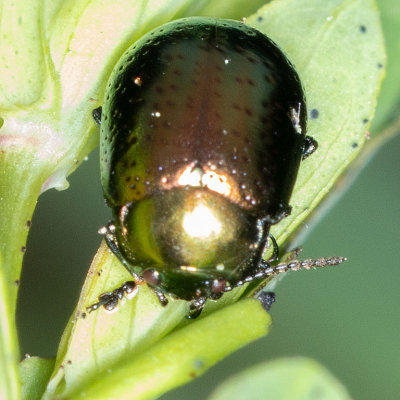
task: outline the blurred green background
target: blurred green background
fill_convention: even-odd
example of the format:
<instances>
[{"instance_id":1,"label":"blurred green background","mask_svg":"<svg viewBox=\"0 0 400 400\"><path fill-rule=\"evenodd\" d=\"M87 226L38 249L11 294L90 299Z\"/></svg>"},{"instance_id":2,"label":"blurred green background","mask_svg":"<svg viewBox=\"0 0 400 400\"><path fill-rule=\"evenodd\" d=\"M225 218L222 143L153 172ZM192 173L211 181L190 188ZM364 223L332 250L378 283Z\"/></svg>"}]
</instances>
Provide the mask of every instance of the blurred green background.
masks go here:
<instances>
[{"instance_id":1,"label":"blurred green background","mask_svg":"<svg viewBox=\"0 0 400 400\"><path fill-rule=\"evenodd\" d=\"M400 391L400 345L400 266L398 244L400 237L400 136L385 145L363 170L352 186L316 226L304 225L304 231L310 234L302 241L304 258L345 254L350 260L340 267L316 271L290 273L276 288L277 301L271 311L275 325L269 335L234 354L189 385L162 396L164 400L204 399L222 379L255 363L284 356L302 355L314 358L327 367L347 388L354 399L398 399ZM41 196L34 216L25 259L17 314L22 354L54 356L64 327L75 305L87 270L102 238L96 232L108 219L109 213L103 202L99 178L97 151L69 178L71 188L65 192L49 191ZM386 38L392 48L383 107L397 114L400 107L393 107L399 94L400 54L395 49L400 50L400 1L378 0L379 4L393 5L382 12Z\"/></svg>"}]
</instances>

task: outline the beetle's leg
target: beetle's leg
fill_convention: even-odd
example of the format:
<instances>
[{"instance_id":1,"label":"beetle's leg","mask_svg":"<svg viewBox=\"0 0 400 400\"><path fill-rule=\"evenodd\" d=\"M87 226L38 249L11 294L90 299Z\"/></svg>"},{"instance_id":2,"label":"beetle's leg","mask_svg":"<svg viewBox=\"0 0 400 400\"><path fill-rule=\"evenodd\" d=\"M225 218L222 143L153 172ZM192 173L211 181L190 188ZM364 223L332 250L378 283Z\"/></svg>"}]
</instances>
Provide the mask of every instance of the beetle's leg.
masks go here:
<instances>
[{"instance_id":1,"label":"beetle's leg","mask_svg":"<svg viewBox=\"0 0 400 400\"><path fill-rule=\"evenodd\" d=\"M117 306L120 300L126 295L129 297L133 297L136 293L138 289L138 284L143 283L143 280L134 274L130 270L126 262L121 255L115 235L115 225L110 221L106 226L101 228L99 231L104 237L108 246L113 253L131 274L135 280L126 282L121 286L112 291L101 294L98 298L98 302L88 307L87 310L89 313L103 306L108 311L114 310Z\"/></svg>"},{"instance_id":2,"label":"beetle's leg","mask_svg":"<svg viewBox=\"0 0 400 400\"><path fill-rule=\"evenodd\" d=\"M153 289L159 300L160 304L164 307L168 305L168 300L165 295L161 291L154 289Z\"/></svg>"},{"instance_id":3,"label":"beetle's leg","mask_svg":"<svg viewBox=\"0 0 400 400\"><path fill-rule=\"evenodd\" d=\"M96 124L99 125L101 124L102 108L101 106L92 110L92 117Z\"/></svg>"},{"instance_id":4,"label":"beetle's leg","mask_svg":"<svg viewBox=\"0 0 400 400\"><path fill-rule=\"evenodd\" d=\"M199 297L197 298L191 302L190 307L189 314L185 317L189 319L194 319L198 317L201 313L203 309L206 302L206 297Z\"/></svg>"},{"instance_id":5,"label":"beetle's leg","mask_svg":"<svg viewBox=\"0 0 400 400\"><path fill-rule=\"evenodd\" d=\"M98 298L99 301L86 308L89 313L96 310L102 306L108 311L114 310L117 306L120 300L122 300L125 295L132 297L137 293L138 287L135 281L127 281L120 287L112 291L101 294Z\"/></svg>"},{"instance_id":6,"label":"beetle's leg","mask_svg":"<svg viewBox=\"0 0 400 400\"><path fill-rule=\"evenodd\" d=\"M279 247L274 236L269 233L268 236L270 239L272 243L273 247L273 253L269 260L266 262L271 263L278 260L279 258Z\"/></svg>"},{"instance_id":7,"label":"beetle's leg","mask_svg":"<svg viewBox=\"0 0 400 400\"><path fill-rule=\"evenodd\" d=\"M304 160L311 155L316 151L318 147L318 143L313 137L309 136L305 136L303 144L302 155L302 160Z\"/></svg>"},{"instance_id":8,"label":"beetle's leg","mask_svg":"<svg viewBox=\"0 0 400 400\"><path fill-rule=\"evenodd\" d=\"M115 233L115 226L113 222L109 222L106 226L99 229L98 233L103 234L108 246L113 253L129 272L134 277L135 281L129 281L120 287L111 292L105 293L99 296L99 302L94 304L87 309L90 312L95 310L102 306L109 311L114 309L122 298L124 293L129 294L132 292L126 292L125 287L127 284L131 284L135 285L136 289L138 284L142 284L146 281L131 272L130 267L125 260L120 252ZM154 290L162 306L166 306L168 304L168 300L162 292L158 290Z\"/></svg>"},{"instance_id":9,"label":"beetle's leg","mask_svg":"<svg viewBox=\"0 0 400 400\"><path fill-rule=\"evenodd\" d=\"M123 257L119 249L119 248L115 233L116 228L113 222L111 220L107 225L99 229L98 233L104 236L104 238L109 248L118 259L128 271L130 273L132 273L129 266Z\"/></svg>"}]
</instances>

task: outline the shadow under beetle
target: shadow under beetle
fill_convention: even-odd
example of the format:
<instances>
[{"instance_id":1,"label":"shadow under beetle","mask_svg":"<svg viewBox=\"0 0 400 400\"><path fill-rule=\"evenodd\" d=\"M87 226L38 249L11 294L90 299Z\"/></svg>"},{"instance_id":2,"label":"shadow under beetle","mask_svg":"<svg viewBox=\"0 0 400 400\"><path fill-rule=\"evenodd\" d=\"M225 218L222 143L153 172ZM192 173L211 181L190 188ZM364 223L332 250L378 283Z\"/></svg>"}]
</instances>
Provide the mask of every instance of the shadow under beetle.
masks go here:
<instances>
[{"instance_id":1,"label":"shadow under beetle","mask_svg":"<svg viewBox=\"0 0 400 400\"><path fill-rule=\"evenodd\" d=\"M138 282L145 282L152 287L162 303L167 304L166 294L191 302L189 318L200 313L207 299L216 300L235 287L282 272L341 263L345 258L338 257L273 264L279 257L278 245L269 233L270 227L290 213L289 202L301 159L310 155L317 147L316 141L306 135L306 105L301 82L294 68L278 47L267 36L238 21L194 17L171 22L150 32L129 48L116 65L109 79L101 112L101 178L105 198L113 213L113 221L101 230L110 248L135 279L111 292L101 295L98 302L87 309L92 311L102 306L111 311L125 294L134 291ZM269 239L274 247L273 257L266 261L262 259ZM94 117L100 121L100 109L95 109Z\"/></svg>"}]
</instances>

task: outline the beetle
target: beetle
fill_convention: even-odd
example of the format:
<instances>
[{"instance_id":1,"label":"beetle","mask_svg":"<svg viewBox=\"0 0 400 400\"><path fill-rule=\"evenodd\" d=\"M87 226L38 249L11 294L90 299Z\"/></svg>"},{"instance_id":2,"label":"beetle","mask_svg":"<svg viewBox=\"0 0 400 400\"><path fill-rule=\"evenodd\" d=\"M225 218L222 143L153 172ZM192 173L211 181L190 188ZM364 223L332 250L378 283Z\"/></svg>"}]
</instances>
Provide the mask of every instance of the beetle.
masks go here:
<instances>
[{"instance_id":1,"label":"beetle","mask_svg":"<svg viewBox=\"0 0 400 400\"><path fill-rule=\"evenodd\" d=\"M286 270L340 264L345 258L336 257L276 264L280 249L269 232L271 226L290 214L289 202L301 160L311 154L317 147L317 142L306 134L307 109L301 82L295 69L280 49L266 35L239 21L192 17L174 21L151 31L130 47L116 65L109 79L101 112L101 178L105 199L113 214L113 221L101 230L110 248L134 277L120 288L99 297L99 302L89 307L90 312L101 306L112 310L124 294L135 290L137 283L145 282L151 286L163 304L167 304L166 294L191 302L189 318L200 313L207 299L215 300L234 288L256 279L261 280ZM270 241L274 247L273 255L267 262L262 258ZM99 110L94 110L94 117L100 118Z\"/></svg>"}]
</instances>

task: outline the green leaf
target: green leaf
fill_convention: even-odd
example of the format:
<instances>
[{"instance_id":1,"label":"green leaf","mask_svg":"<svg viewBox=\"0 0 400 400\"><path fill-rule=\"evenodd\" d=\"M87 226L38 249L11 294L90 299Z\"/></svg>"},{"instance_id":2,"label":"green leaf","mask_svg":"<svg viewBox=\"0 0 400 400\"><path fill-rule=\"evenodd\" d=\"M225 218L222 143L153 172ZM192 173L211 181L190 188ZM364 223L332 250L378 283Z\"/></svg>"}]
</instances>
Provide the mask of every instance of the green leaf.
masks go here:
<instances>
[{"instance_id":1,"label":"green leaf","mask_svg":"<svg viewBox=\"0 0 400 400\"><path fill-rule=\"evenodd\" d=\"M214 393L210 396L209 400L223 400L227 399L232 400L240 399L253 400L265 399L278 400L350 400L350 397L343 386L324 368L316 362L312 360L303 358L287 358L265 363L250 368L230 378L221 384Z\"/></svg>"},{"instance_id":2,"label":"green leaf","mask_svg":"<svg viewBox=\"0 0 400 400\"><path fill-rule=\"evenodd\" d=\"M272 228L272 234L277 238L279 243L283 243L312 211L331 189L340 175L357 155L367 139L367 131L375 110L379 89L384 75L385 57L382 32L376 6L374 0L331 0L327 1L305 0L273 1L248 19L248 23L267 34L281 47L298 70L305 89L309 114L308 133L319 142L318 150L301 165L291 202L292 208L291 215ZM312 110L318 110L318 118L312 118Z\"/></svg>"},{"instance_id":3,"label":"green leaf","mask_svg":"<svg viewBox=\"0 0 400 400\"><path fill-rule=\"evenodd\" d=\"M2 16L1 25L1 48L0 69L2 72L0 86L0 103L2 107L9 108L25 107L31 105L40 99L46 80L46 65L40 35L40 2L26 0L22 2L3 1L1 12ZM27 63L29 59L29 68L27 68Z\"/></svg>"},{"instance_id":4,"label":"green leaf","mask_svg":"<svg viewBox=\"0 0 400 400\"><path fill-rule=\"evenodd\" d=\"M54 367L54 359L45 359L37 357L26 357L19 365L19 372L22 384L22 400L39 400L42 396Z\"/></svg>"},{"instance_id":5,"label":"green leaf","mask_svg":"<svg viewBox=\"0 0 400 400\"><path fill-rule=\"evenodd\" d=\"M253 1L243 0L217 1L213 0L200 0L195 2L191 2L185 12L185 15L190 16L207 16L212 17L212 16L231 19L235 19L239 20L255 12L260 7L271 0L251 0Z\"/></svg>"},{"instance_id":6,"label":"green leaf","mask_svg":"<svg viewBox=\"0 0 400 400\"><path fill-rule=\"evenodd\" d=\"M266 333L271 319L259 302L251 299L243 301L188 324L181 324L188 311L187 302L171 300L167 307L162 307L153 292L145 285L139 287L139 291L133 299L128 300L115 312L109 313L103 309L87 314L85 308L96 301L92 285L96 288L97 295L110 288L109 284L119 285L120 281L111 282L122 273L126 273L125 280L130 278L129 274L123 269L116 258L111 256L105 243L103 243L88 274L89 278L85 284L79 304L67 331L65 332L56 362L56 367L47 389L44 399L52 399L55 394L75 398L83 397L97 399L115 398L135 392L138 399L147 399L186 382L203 373L206 369L231 352Z\"/></svg>"},{"instance_id":7,"label":"green leaf","mask_svg":"<svg viewBox=\"0 0 400 400\"><path fill-rule=\"evenodd\" d=\"M81 384L85 385L105 372L128 353L136 354L143 351L164 336L178 325L187 313L187 306L185 301L172 301L167 308L162 307L154 294L145 286L141 286L136 296L118 308L117 312L107 312L102 308L96 312L87 313L86 308L97 301L97 296L111 288L118 287L122 282L133 279L116 258L109 253L108 246L103 242L88 273L88 277L82 290L80 301L69 325L69 329L64 333L57 358L55 373L50 382L47 395L50 399L54 392L64 391L68 394Z\"/></svg>"},{"instance_id":8,"label":"green leaf","mask_svg":"<svg viewBox=\"0 0 400 400\"><path fill-rule=\"evenodd\" d=\"M378 0L377 3L379 8L385 40L387 55L387 64L386 77L382 87L382 91L379 97L377 112L372 127L372 131L376 133L383 128L394 118L399 116L400 94L400 76L399 72L400 68L400 39L400 3L396 0Z\"/></svg>"},{"instance_id":9,"label":"green leaf","mask_svg":"<svg viewBox=\"0 0 400 400\"><path fill-rule=\"evenodd\" d=\"M146 352L139 355L125 364L119 365L115 371L110 373L101 380L96 380L83 391L71 396L72 399L96 399L123 398L135 393L135 399L149 399L154 398L172 388L187 382L202 374L211 366L238 348L266 334L270 323L270 318L257 300L248 299L225 308L172 333Z\"/></svg>"}]
</instances>

